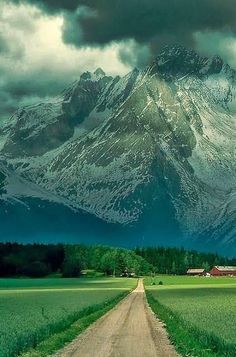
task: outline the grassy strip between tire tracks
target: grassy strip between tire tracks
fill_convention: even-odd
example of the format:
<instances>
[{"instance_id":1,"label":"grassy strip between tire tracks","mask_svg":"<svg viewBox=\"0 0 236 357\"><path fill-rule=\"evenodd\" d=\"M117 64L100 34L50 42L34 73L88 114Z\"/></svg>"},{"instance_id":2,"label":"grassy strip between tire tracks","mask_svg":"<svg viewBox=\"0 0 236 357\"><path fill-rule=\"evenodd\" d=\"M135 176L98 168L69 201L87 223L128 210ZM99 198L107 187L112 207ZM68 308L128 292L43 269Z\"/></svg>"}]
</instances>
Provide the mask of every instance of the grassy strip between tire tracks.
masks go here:
<instances>
[{"instance_id":1,"label":"grassy strip between tire tracks","mask_svg":"<svg viewBox=\"0 0 236 357\"><path fill-rule=\"evenodd\" d=\"M102 304L95 305L85 309L80 312L80 318L73 323L64 330L54 334L45 340L41 342L34 348L20 355L20 357L47 357L54 354L56 352L74 339L86 329L90 325L110 310L116 305L130 293L130 291L125 291L120 294L114 299L108 301Z\"/></svg>"},{"instance_id":2,"label":"grassy strip between tire tracks","mask_svg":"<svg viewBox=\"0 0 236 357\"><path fill-rule=\"evenodd\" d=\"M158 318L165 323L165 326L172 342L175 346L176 350L183 356L188 357L236 357L236 346L232 344L227 344L223 342L224 341L212 334L209 334L198 329L186 322L177 314L167 307L158 302L152 295L151 291L146 291L147 300L151 308Z\"/></svg>"}]
</instances>

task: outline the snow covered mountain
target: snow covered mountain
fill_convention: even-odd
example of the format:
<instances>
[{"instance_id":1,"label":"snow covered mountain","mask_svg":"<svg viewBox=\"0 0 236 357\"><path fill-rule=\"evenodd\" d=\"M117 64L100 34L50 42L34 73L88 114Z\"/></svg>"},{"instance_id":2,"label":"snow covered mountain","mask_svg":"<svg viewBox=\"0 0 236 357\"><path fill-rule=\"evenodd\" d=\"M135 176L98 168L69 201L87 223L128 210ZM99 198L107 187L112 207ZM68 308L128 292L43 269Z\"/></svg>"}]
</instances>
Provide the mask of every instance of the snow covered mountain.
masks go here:
<instances>
[{"instance_id":1,"label":"snow covered mountain","mask_svg":"<svg viewBox=\"0 0 236 357\"><path fill-rule=\"evenodd\" d=\"M1 203L0 218L6 216L6 207L18 205L33 209L32 199L44 201L44 211L53 204L68 209L67 217L78 214L78 221L89 216L89 224L99 225L116 228L126 241L132 239L134 244L182 244L209 249L236 252L236 166L235 162L236 144L236 73L218 57L206 58L179 46L165 47L153 63L143 71L135 69L123 78L107 76L100 68L93 73L86 72L57 98L53 101L19 109L2 128L0 135L0 185Z\"/></svg>"}]
</instances>

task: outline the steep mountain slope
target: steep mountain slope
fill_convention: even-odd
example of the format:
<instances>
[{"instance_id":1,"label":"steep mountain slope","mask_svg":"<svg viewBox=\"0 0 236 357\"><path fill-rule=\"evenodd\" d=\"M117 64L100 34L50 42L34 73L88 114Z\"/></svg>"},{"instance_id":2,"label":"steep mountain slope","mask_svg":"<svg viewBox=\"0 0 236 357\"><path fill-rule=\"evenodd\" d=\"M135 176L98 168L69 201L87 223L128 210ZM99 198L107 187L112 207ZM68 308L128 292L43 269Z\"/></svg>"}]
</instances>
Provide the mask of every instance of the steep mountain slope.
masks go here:
<instances>
[{"instance_id":1,"label":"steep mountain slope","mask_svg":"<svg viewBox=\"0 0 236 357\"><path fill-rule=\"evenodd\" d=\"M236 217L235 208L236 167L235 163L236 87L236 73L218 57L202 58L192 51L177 46L164 48L153 64L141 72L135 69L123 78L106 76L100 68L92 74L87 72L68 89L52 102L24 108L17 111L1 131L5 141L1 151L2 172L8 172L8 181L5 173L3 198L5 202L12 198L24 200L33 196L69 207L79 212L86 212L99 218L105 223L126 227L128 240L131 228L136 233L141 225L144 242L152 237L153 244L158 244L158 237L166 232L176 238L176 244L190 244L202 246L222 244L230 249L236 245L235 221ZM29 192L15 184L16 178L30 188Z\"/></svg>"}]
</instances>

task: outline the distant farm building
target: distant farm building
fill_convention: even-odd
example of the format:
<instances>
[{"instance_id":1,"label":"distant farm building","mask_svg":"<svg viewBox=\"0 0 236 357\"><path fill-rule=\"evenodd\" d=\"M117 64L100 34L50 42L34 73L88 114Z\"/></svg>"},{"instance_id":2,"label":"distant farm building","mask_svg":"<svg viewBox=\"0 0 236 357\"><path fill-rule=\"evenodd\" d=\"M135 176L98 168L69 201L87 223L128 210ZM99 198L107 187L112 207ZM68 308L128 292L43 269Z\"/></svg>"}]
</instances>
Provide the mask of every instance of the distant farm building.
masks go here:
<instances>
[{"instance_id":1,"label":"distant farm building","mask_svg":"<svg viewBox=\"0 0 236 357\"><path fill-rule=\"evenodd\" d=\"M206 274L206 273L205 269L201 268L198 268L194 269L188 269L187 271L187 275L192 276L205 276Z\"/></svg>"},{"instance_id":2,"label":"distant farm building","mask_svg":"<svg viewBox=\"0 0 236 357\"><path fill-rule=\"evenodd\" d=\"M210 274L213 276L236 276L236 266L215 266L211 269Z\"/></svg>"}]
</instances>

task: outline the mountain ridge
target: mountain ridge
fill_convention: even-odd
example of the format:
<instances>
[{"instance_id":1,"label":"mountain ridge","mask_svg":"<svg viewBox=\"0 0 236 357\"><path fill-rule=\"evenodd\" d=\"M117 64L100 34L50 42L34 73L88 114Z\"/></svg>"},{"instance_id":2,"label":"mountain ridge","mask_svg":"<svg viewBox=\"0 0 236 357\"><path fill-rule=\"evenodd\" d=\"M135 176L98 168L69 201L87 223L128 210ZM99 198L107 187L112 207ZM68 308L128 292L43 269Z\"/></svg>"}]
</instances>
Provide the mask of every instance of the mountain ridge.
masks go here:
<instances>
[{"instance_id":1,"label":"mountain ridge","mask_svg":"<svg viewBox=\"0 0 236 357\"><path fill-rule=\"evenodd\" d=\"M135 226L141 220L148 231L158 231L158 226L164 218L166 225L174 219L183 236L181 244L191 240L207 244L235 246L235 230L233 224L235 217L235 159L236 73L218 57L208 59L180 46L170 47L166 46L152 64L142 71L135 69L122 78L108 76L100 69L93 73L86 72L53 102L33 106L18 110L3 129L5 143L0 153L3 165L15 175L45 192L45 197L66 204L75 210L81 210L96 216L105 222L121 225ZM2 198L9 199L6 192ZM21 193L14 192L16 197Z\"/></svg>"}]
</instances>

